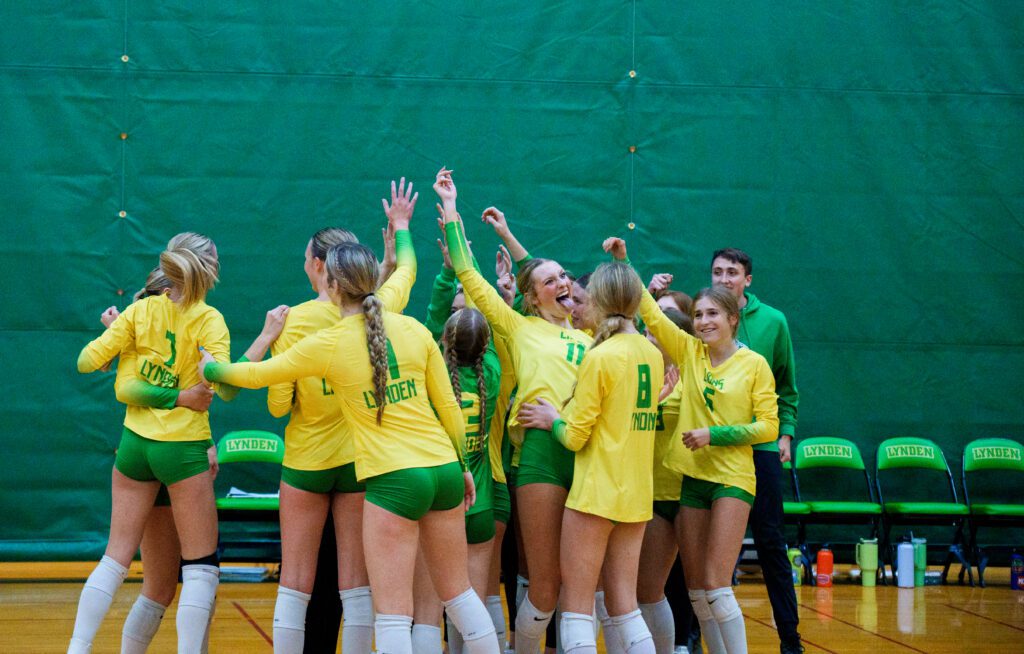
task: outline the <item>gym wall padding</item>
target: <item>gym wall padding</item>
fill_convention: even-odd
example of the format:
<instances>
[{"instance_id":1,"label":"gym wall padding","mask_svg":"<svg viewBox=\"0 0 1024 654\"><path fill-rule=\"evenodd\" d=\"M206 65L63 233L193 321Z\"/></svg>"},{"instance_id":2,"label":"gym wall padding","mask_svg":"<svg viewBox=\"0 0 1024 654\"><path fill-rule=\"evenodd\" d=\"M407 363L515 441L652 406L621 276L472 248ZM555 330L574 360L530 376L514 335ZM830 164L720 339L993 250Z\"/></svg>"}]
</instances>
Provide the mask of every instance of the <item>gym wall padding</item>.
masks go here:
<instances>
[{"instance_id":1,"label":"gym wall padding","mask_svg":"<svg viewBox=\"0 0 1024 654\"><path fill-rule=\"evenodd\" d=\"M308 236L322 225L345 225L378 249L389 180L405 174L421 192L413 229L421 269L408 314L423 316L431 279L439 265L431 181L441 163L455 169L461 211L482 264L488 267L497 240L476 219L489 204L501 207L528 248L579 272L602 261L601 238L622 235L643 275L670 270L679 288L693 292L708 282L710 252L726 245L746 248L755 258L753 292L787 313L794 337L801 397L798 434L854 438L871 458L876 442L895 434L933 437L957 467L963 444L979 435L1024 438L1024 335L1024 5L1018 2L682 3L661 1L336 3L215 0L204 2L0 2L0 244L3 351L0 500L0 559L92 559L102 551L109 520L110 467L123 413L112 392L113 373L77 374L76 353L100 332L99 313L109 305L125 306L171 235L190 228L213 236L221 253L222 281L209 298L232 327L234 356L240 356L262 324L264 310L310 298L301 260ZM232 404L215 403L210 414L216 436L242 426L284 430L265 410L264 392L245 392Z\"/></svg>"}]
</instances>

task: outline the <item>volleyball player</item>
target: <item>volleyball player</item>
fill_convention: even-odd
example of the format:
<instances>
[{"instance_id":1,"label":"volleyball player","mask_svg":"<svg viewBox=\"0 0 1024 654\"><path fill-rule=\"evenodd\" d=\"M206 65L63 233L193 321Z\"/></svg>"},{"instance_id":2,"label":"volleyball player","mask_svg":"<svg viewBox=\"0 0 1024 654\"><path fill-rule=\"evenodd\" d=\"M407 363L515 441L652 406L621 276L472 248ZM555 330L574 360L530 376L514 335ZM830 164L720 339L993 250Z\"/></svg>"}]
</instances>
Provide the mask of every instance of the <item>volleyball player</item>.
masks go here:
<instances>
[{"instance_id":1,"label":"volleyball player","mask_svg":"<svg viewBox=\"0 0 1024 654\"><path fill-rule=\"evenodd\" d=\"M670 322L650 294L645 291L640 310L649 329L678 365L683 386L677 433L666 456L666 466L684 475L680 493L681 510L675 525L690 597L710 654L747 652L743 616L731 587L732 572L739 553L756 486L751 445L775 440L778 433L778 413L774 379L764 358L735 341L740 312L733 294L714 286L698 292L693 307L694 328L700 339L694 338ZM623 240L610 237L604 245L618 260L627 257Z\"/></svg>"},{"instance_id":2,"label":"volleyball player","mask_svg":"<svg viewBox=\"0 0 1024 654\"><path fill-rule=\"evenodd\" d=\"M86 653L140 543L145 525L161 483L167 486L181 549L183 583L176 622L180 652L200 652L220 575L217 556L217 520L207 450L210 433L207 413L181 408L163 410L129 404L112 477L112 506L110 535L105 554L83 588L69 651ZM160 257L160 266L173 285L169 294L149 297L130 305L99 338L87 345L79 356L78 368L81 373L100 369L127 347L134 346L139 367L137 375L158 385L192 387L198 380L195 369L201 346L214 358L227 362L229 355L229 335L221 315L203 301L208 290L216 283L219 269L215 246L210 239L191 232L174 237ZM228 389L217 389L222 396L230 397Z\"/></svg>"},{"instance_id":3,"label":"volleyball player","mask_svg":"<svg viewBox=\"0 0 1024 654\"><path fill-rule=\"evenodd\" d=\"M604 634L611 647L628 654L654 654L656 648L638 605L636 593L639 557L646 523L652 518L654 433L657 425L657 394L665 374L662 354L635 328L634 321L643 286L635 272L624 263L604 263L595 270L587 287L596 336L580 369L572 399L561 413L543 398L521 405L517 418L527 428L549 429L570 450L576 451L575 472L563 519L560 559L562 575L560 638L565 654L597 654L593 609L598 582L603 580L605 605L610 617Z\"/></svg>"},{"instance_id":4,"label":"volleyball player","mask_svg":"<svg viewBox=\"0 0 1024 654\"><path fill-rule=\"evenodd\" d=\"M517 276L517 286L523 297L524 316L511 309L474 268L468 253L462 226L458 220L456 204L457 192L449 171L441 168L433 185L442 202L448 244L453 265L467 296L487 318L494 332L507 339L518 386L509 421L510 432L523 434L516 493L519 519L530 575L530 587L519 608L516 623L516 651L522 654L536 652L558 601L560 575L558 550L564 507L573 476L573 455L546 430L524 429L516 418L520 404L542 398L559 405L570 396L578 369L593 338L571 326L571 281L556 261L534 258L522 265ZM491 208L484 212L485 218L497 219L500 214ZM510 246L509 251L516 260L524 259Z\"/></svg>"},{"instance_id":5,"label":"volleyball player","mask_svg":"<svg viewBox=\"0 0 1024 654\"><path fill-rule=\"evenodd\" d=\"M354 435L357 479L367 481L363 521L364 552L376 610L375 639L379 654L411 654L412 586L417 551L422 546L436 588L449 615L465 639L466 652L494 654L499 650L492 623L481 600L471 588L468 575L463 501L471 507L475 492L472 476L460 462L465 428L440 351L427 330L414 319L385 311L376 293L379 266L371 250L362 245L345 243L330 248L327 257L328 291L343 315L340 323L310 335L285 352L264 362L225 365L203 358L205 378L253 388L309 377L324 378L340 401L343 415Z\"/></svg>"},{"instance_id":6,"label":"volleyball player","mask_svg":"<svg viewBox=\"0 0 1024 654\"><path fill-rule=\"evenodd\" d=\"M274 646L276 652L301 652L304 646L306 615L316 575L317 557L328 512L332 513L337 551L337 586L343 607L342 649L352 654L370 654L374 629L373 607L363 550L362 531L365 484L357 480L355 469L355 444L332 387L322 377L309 377L270 386L268 390L267 407L276 418L291 413L285 432L286 447L280 486L280 512L282 547L281 576L274 616ZM306 246L304 270L317 297L291 308L283 331L271 350L277 357L307 336L337 323L340 318L338 309L329 296L326 266L327 251L336 244L357 242L351 231L330 227L316 232ZM408 227L414 210L412 185L401 179L397 188L393 181L391 202L383 201L395 242L397 269L376 292L386 310L399 312L405 307L415 278L416 262Z\"/></svg>"}]
</instances>

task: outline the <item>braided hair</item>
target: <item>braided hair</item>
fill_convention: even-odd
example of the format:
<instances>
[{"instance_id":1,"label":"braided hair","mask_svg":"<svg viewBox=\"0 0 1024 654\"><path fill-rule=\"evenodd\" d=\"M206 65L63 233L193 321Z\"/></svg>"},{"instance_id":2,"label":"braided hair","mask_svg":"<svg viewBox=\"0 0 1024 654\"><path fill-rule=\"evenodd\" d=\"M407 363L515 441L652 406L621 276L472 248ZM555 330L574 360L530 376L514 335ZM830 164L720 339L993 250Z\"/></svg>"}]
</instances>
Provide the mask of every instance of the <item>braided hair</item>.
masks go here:
<instances>
[{"instance_id":1,"label":"braided hair","mask_svg":"<svg viewBox=\"0 0 1024 654\"><path fill-rule=\"evenodd\" d=\"M477 393L479 397L479 412L482 431L486 430L486 381L483 371L483 362L491 337L491 332L486 320L480 311L472 308L464 308L453 313L446 322L443 331L442 339L445 345L444 355L457 401L461 407L461 387L458 371L460 367L472 367L477 380Z\"/></svg>"}]
</instances>

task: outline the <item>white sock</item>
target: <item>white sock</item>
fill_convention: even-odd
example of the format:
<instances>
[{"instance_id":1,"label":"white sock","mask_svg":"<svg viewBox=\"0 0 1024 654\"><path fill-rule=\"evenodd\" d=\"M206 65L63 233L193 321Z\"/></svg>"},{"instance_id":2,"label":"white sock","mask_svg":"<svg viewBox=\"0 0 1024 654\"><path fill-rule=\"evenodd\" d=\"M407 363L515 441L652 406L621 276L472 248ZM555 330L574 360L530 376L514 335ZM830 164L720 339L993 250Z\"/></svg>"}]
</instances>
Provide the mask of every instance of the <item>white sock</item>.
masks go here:
<instances>
[{"instance_id":1,"label":"white sock","mask_svg":"<svg viewBox=\"0 0 1024 654\"><path fill-rule=\"evenodd\" d=\"M370 654L372 650L372 644L374 633L374 616L372 596L369 585L338 591L343 607L342 650L349 654Z\"/></svg>"},{"instance_id":2,"label":"white sock","mask_svg":"<svg viewBox=\"0 0 1024 654\"><path fill-rule=\"evenodd\" d=\"M536 654L538 650L554 611L540 611L532 604L527 593L520 605L516 620L516 654Z\"/></svg>"},{"instance_id":3,"label":"white sock","mask_svg":"<svg viewBox=\"0 0 1024 654\"><path fill-rule=\"evenodd\" d=\"M131 609L125 621L122 632L122 641L121 654L144 654L156 633L159 627L167 607L140 594Z\"/></svg>"},{"instance_id":4,"label":"white sock","mask_svg":"<svg viewBox=\"0 0 1024 654\"><path fill-rule=\"evenodd\" d=\"M443 602L447 616L453 624L461 637L462 643L461 651L467 654L499 654L500 649L491 617L483 603L472 588L468 588L458 596L448 601ZM450 633L448 643L454 642Z\"/></svg>"},{"instance_id":5,"label":"white sock","mask_svg":"<svg viewBox=\"0 0 1024 654\"><path fill-rule=\"evenodd\" d=\"M374 626L377 654L413 654L411 635L412 617L403 615L388 615L376 614Z\"/></svg>"},{"instance_id":6,"label":"white sock","mask_svg":"<svg viewBox=\"0 0 1024 654\"><path fill-rule=\"evenodd\" d=\"M191 564L182 567L182 584L176 617L176 624L178 639L178 654L198 654L201 650L214 602L219 579L219 570L217 566L201 564Z\"/></svg>"},{"instance_id":7,"label":"white sock","mask_svg":"<svg viewBox=\"0 0 1024 654\"><path fill-rule=\"evenodd\" d=\"M460 633L451 619L452 618L445 613L445 632L447 639L447 648L448 654L462 654L464 641Z\"/></svg>"},{"instance_id":8,"label":"white sock","mask_svg":"<svg viewBox=\"0 0 1024 654\"><path fill-rule=\"evenodd\" d=\"M499 644L503 646L506 641L507 634L507 630L504 612L502 602L500 595L493 595L486 598L485 604L494 626L496 634Z\"/></svg>"},{"instance_id":9,"label":"white sock","mask_svg":"<svg viewBox=\"0 0 1024 654\"><path fill-rule=\"evenodd\" d=\"M594 634L594 625L595 621L594 616L563 611L560 615L559 632L559 639L565 654L597 654L596 638Z\"/></svg>"},{"instance_id":10,"label":"white sock","mask_svg":"<svg viewBox=\"0 0 1024 654\"><path fill-rule=\"evenodd\" d=\"M703 589L687 591L692 606L694 614L700 624L702 637L708 654L726 654L726 649L719 626L712 613Z\"/></svg>"},{"instance_id":11,"label":"white sock","mask_svg":"<svg viewBox=\"0 0 1024 654\"><path fill-rule=\"evenodd\" d=\"M273 620L273 646L275 654L301 654L304 648L305 624L307 609L311 595L279 585Z\"/></svg>"},{"instance_id":12,"label":"white sock","mask_svg":"<svg viewBox=\"0 0 1024 654\"><path fill-rule=\"evenodd\" d=\"M630 613L612 617L613 639L619 641L621 649L627 654L655 654L655 646L650 632L643 618L641 611L637 609Z\"/></svg>"},{"instance_id":13,"label":"white sock","mask_svg":"<svg viewBox=\"0 0 1024 654\"><path fill-rule=\"evenodd\" d=\"M127 576L128 570L108 556L103 556L88 578L81 593L71 642L68 650L69 654L86 654L91 650L92 642L110 606L114 595Z\"/></svg>"},{"instance_id":14,"label":"white sock","mask_svg":"<svg viewBox=\"0 0 1024 654\"><path fill-rule=\"evenodd\" d=\"M411 634L412 650L418 654L443 654L442 637L442 632L440 627L422 624L413 624Z\"/></svg>"},{"instance_id":15,"label":"white sock","mask_svg":"<svg viewBox=\"0 0 1024 654\"><path fill-rule=\"evenodd\" d=\"M607 654L624 654L619 639L615 637L610 633L613 629L612 620L608 613L605 603L605 595L604 591L597 591L595 594L595 614L597 626L604 631L605 637L605 645Z\"/></svg>"},{"instance_id":16,"label":"white sock","mask_svg":"<svg viewBox=\"0 0 1024 654\"><path fill-rule=\"evenodd\" d=\"M215 601L211 609L210 614L203 640L201 654L209 654L209 643L212 624L216 610L216 603Z\"/></svg>"},{"instance_id":17,"label":"white sock","mask_svg":"<svg viewBox=\"0 0 1024 654\"><path fill-rule=\"evenodd\" d=\"M675 625L672 610L667 598L663 597L659 602L648 604L640 604L639 607L654 641L656 654L673 654L675 647Z\"/></svg>"},{"instance_id":18,"label":"white sock","mask_svg":"<svg viewBox=\"0 0 1024 654\"><path fill-rule=\"evenodd\" d=\"M728 654L747 654L747 645L743 615L731 587L716 588L706 592L707 602L718 626Z\"/></svg>"}]
</instances>

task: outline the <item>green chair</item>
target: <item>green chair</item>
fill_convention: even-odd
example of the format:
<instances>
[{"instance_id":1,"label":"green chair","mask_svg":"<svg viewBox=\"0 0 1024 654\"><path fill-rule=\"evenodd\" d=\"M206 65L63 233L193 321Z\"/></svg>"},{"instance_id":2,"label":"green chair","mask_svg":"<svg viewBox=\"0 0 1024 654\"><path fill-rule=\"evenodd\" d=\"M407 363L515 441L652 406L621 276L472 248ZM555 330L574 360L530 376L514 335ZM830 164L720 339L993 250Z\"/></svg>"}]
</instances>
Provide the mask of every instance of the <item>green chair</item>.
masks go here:
<instances>
[{"instance_id":1,"label":"green chair","mask_svg":"<svg viewBox=\"0 0 1024 654\"><path fill-rule=\"evenodd\" d=\"M223 555L225 550L238 553L228 557L232 560L253 560L268 561L280 556L279 497L240 497L224 496L215 499L220 521L239 523L270 523L266 525L239 526L227 531L223 530L219 549ZM227 433L217 442L217 458L222 470L218 475L218 482L223 483L223 477L241 476L246 472L261 472L256 480L265 482L265 472L257 469L269 466L274 468L274 478L279 479L281 466L284 456L284 441L275 433L259 430L244 430ZM223 470L239 464L259 464L243 470Z\"/></svg>"},{"instance_id":2,"label":"green chair","mask_svg":"<svg viewBox=\"0 0 1024 654\"><path fill-rule=\"evenodd\" d=\"M881 531L882 506L873 498L870 479L858 446L850 440L832 437L814 437L794 442L794 476L800 500L808 506L808 514L804 519L805 524L831 524L854 525L863 524L870 527L869 537L876 537Z\"/></svg>"},{"instance_id":3,"label":"green chair","mask_svg":"<svg viewBox=\"0 0 1024 654\"><path fill-rule=\"evenodd\" d=\"M895 563L894 548L890 538L891 528L896 525L950 525L955 529L944 564L942 579L944 584L954 557L961 563L960 581L965 570L972 586L974 581L971 566L963 552L964 526L969 512L967 506L958 501L954 481L942 450L932 440L910 437L885 439L878 447L876 458L876 484L879 501L883 508L883 531L880 551L886 552L895 579Z\"/></svg>"},{"instance_id":4,"label":"green chair","mask_svg":"<svg viewBox=\"0 0 1024 654\"><path fill-rule=\"evenodd\" d=\"M970 530L969 543L978 575L980 585L984 588L984 572L988 562L988 556L976 540L979 527L1024 527L1024 497L1020 494L1024 487L1024 446L1013 440L998 438L986 438L970 442L964 450L962 475L964 498L970 512Z\"/></svg>"}]
</instances>

